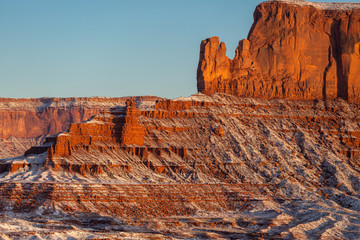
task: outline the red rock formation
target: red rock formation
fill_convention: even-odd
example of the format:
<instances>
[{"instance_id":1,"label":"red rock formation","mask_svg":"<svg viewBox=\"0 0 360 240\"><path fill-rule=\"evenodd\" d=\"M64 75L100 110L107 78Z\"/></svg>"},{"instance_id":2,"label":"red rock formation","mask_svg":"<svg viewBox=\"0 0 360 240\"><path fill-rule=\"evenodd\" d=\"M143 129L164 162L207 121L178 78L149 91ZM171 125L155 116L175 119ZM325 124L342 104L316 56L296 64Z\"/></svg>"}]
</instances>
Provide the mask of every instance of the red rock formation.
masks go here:
<instances>
[{"instance_id":1,"label":"red rock formation","mask_svg":"<svg viewBox=\"0 0 360 240\"><path fill-rule=\"evenodd\" d=\"M82 148L86 149L93 148L101 150L109 146L105 144L112 144L112 148L120 148L120 145L129 152L134 150L134 154L143 156L147 154L147 149L127 149L127 145L135 145L140 146L144 145L144 137L146 132L146 128L138 123L138 117L140 114L136 107L136 103L129 98L126 102L126 107L123 109L117 109L112 112L105 113L94 117L87 122L71 124L68 132L64 132L54 136L46 138L44 145L37 146L33 147L26 152L25 155L34 154L40 154L48 151L48 159L53 160L54 156L68 157L72 156L72 152L77 149Z\"/></svg>"},{"instance_id":2,"label":"red rock formation","mask_svg":"<svg viewBox=\"0 0 360 240\"><path fill-rule=\"evenodd\" d=\"M18 137L21 138L35 138L41 136L55 134L68 129L71 123L81 122L86 120L93 116L109 109L114 106L125 105L126 99L130 98L137 101L149 101L154 102L160 98L151 96L145 96L141 97L132 97L110 98L93 97L77 98L50 98L28 99L22 99L0 98L0 138Z\"/></svg>"},{"instance_id":3,"label":"red rock formation","mask_svg":"<svg viewBox=\"0 0 360 240\"><path fill-rule=\"evenodd\" d=\"M139 113L136 107L136 103L130 100L129 99L126 103L125 118L125 123L122 128L121 138L121 142L125 145L133 145L131 144L140 145L144 145L144 142L145 128L138 123L138 119Z\"/></svg>"},{"instance_id":4,"label":"red rock formation","mask_svg":"<svg viewBox=\"0 0 360 240\"><path fill-rule=\"evenodd\" d=\"M71 123L82 122L99 113L110 110L110 108L118 106L125 106L125 101L130 98L139 103L154 104L158 97L148 96L140 96L138 97L132 97L110 98L101 97L79 98L50 98L28 99L22 99L0 98L0 158L15 157L23 154L31 147L37 145L42 142L45 136L68 130Z\"/></svg>"},{"instance_id":5,"label":"red rock formation","mask_svg":"<svg viewBox=\"0 0 360 240\"><path fill-rule=\"evenodd\" d=\"M169 164L162 161L154 163L154 158L159 159L175 154L185 161L196 161L197 158L207 159L211 156L196 155L201 145L207 143L200 139L215 138L226 139L228 128L224 123L224 119L236 118L244 124L250 126L258 121L267 122L278 125L288 125L287 120L304 129L303 131L310 134L322 132L321 128L328 128L327 132L341 141L341 154L353 158L358 152L359 141L359 132L352 130L345 133L339 133L341 117L346 113L338 107L330 105L315 108L312 103L305 105L295 102L287 107L271 103L255 104L251 100L246 101L229 96L219 101L200 101L192 99L186 100L166 100L158 101L152 109L138 111L135 102L127 101L125 107L98 115L86 122L72 124L68 132L65 132L53 137L48 137L43 145L34 147L27 151L27 155L47 152L47 163L56 170L64 170L84 175L88 174L95 175L99 173L108 172L108 168L125 169L131 173L133 166L127 162L111 164L110 166L95 160L78 162L78 159L86 159L82 154L96 154L105 155L115 151L117 156L129 154L131 158L140 159L148 168L157 173L182 172L192 172L182 164ZM275 131L292 135L292 130L281 127ZM295 112L286 114L282 111L290 108ZM249 122L249 118L258 120ZM79 157L69 158L77 154ZM215 117L213 111L217 112ZM353 109L349 113L353 114Z\"/></svg>"},{"instance_id":6,"label":"red rock formation","mask_svg":"<svg viewBox=\"0 0 360 240\"><path fill-rule=\"evenodd\" d=\"M263 100L237 97L225 94L216 94L209 96L199 94L186 99L158 101L155 106L137 110L135 104L129 101L125 107L102 113L83 123L72 124L68 132L47 139L44 145L33 149L33 153L45 153L40 155L32 154L14 159L0 160L0 211L24 212L46 216L53 211L74 215L92 212L117 217L123 221L145 219L152 222L173 217L173 223L181 223L179 216L184 215L188 220L200 213L217 215L227 212L245 214L243 210L252 210L251 214L262 209L258 216L262 219L272 211L276 214L269 219L289 220L300 219L299 228L304 229L304 212L310 208L319 209L318 217L314 218L313 212L309 213L309 225L315 224L314 231L321 225L317 220L324 216L323 209L340 211L342 225L347 211L351 213L350 220L358 210L360 170L360 130L359 107L342 100L308 101ZM275 231L279 225L288 226L282 222L275 224L268 225ZM261 231L265 225L259 225L255 232ZM281 217L275 217L283 213L284 208L289 210ZM333 227L334 221L331 216L329 225ZM231 234L232 237L242 239L240 235ZM230 231L234 231L234 225L230 225ZM241 225L237 230L245 231ZM310 207L310 203L320 204ZM167 225L165 229L174 229ZM225 227L221 225L215 231ZM129 143L123 144L124 138ZM270 234L269 239L276 237Z\"/></svg>"},{"instance_id":7,"label":"red rock formation","mask_svg":"<svg viewBox=\"0 0 360 240\"><path fill-rule=\"evenodd\" d=\"M254 23L249 33L248 38L240 41L233 61L226 56L226 48L224 43L219 43L218 37L213 37L202 41L201 46L197 77L198 91L207 94L218 92L232 94L237 96L252 97L267 99L277 98L295 100L332 99L340 97L351 102L360 103L360 4L337 5L313 3L302 1L275 0L264 2L258 5L254 13Z\"/></svg>"}]
</instances>

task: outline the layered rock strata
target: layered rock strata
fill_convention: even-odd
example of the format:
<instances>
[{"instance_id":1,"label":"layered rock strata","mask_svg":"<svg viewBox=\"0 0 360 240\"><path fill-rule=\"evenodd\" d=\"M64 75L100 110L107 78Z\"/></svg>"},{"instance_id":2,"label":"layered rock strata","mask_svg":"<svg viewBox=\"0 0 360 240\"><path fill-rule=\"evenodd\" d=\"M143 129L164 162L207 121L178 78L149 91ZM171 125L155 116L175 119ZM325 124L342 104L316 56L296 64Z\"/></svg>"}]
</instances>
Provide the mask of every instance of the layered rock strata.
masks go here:
<instances>
[{"instance_id":1,"label":"layered rock strata","mask_svg":"<svg viewBox=\"0 0 360 240\"><path fill-rule=\"evenodd\" d=\"M129 101L126 106L102 113L83 123L72 124L69 131L47 139L44 145L32 148L26 157L2 160L0 165L1 177L1 208L8 211L33 213L37 212L75 214L94 212L138 226L149 226L148 217L154 223L159 221L166 225L151 225L154 231L160 230L184 237L183 232L193 231L188 237L200 236L196 229L217 233L214 238L224 237L230 234L235 238L257 236L260 230L269 238L284 236L291 238L318 237L329 237L334 230L346 238L359 236L352 232L360 231L350 218L359 216L360 146L360 123L358 106L344 101L311 101L305 102L278 100L267 101L216 94L212 96L198 94L188 98L159 101L151 107L137 109L134 102ZM234 221L230 226L211 225L195 226L196 222L181 224L199 218L202 213L212 217L225 215L223 221L233 214L245 214L244 218ZM254 212L265 214L264 210L273 212L270 220L262 216L265 225L244 228L247 223L244 219L254 217ZM324 222L354 229L351 233L336 227L331 232L315 230L320 227L319 218ZM284 221L276 218L279 214L288 221L284 226L276 227ZM312 226L314 235L306 232L305 223ZM333 213L325 218L321 209L326 209ZM218 233L219 226L223 232Z\"/></svg>"},{"instance_id":2,"label":"layered rock strata","mask_svg":"<svg viewBox=\"0 0 360 240\"><path fill-rule=\"evenodd\" d=\"M125 105L125 101L130 98L136 101L142 101L146 103L152 104L160 97L146 96L140 97L131 97L109 98L105 97L63 98L14 99L10 98L0 98L0 138L5 139L10 137L27 138L36 138L42 136L55 134L68 129L71 123L81 122L87 120L91 117L104 111L108 110L113 107Z\"/></svg>"},{"instance_id":3,"label":"layered rock strata","mask_svg":"<svg viewBox=\"0 0 360 240\"><path fill-rule=\"evenodd\" d=\"M219 43L219 37L213 37L202 41L197 76L198 91L207 94L211 94L216 92L233 94L237 96L267 99L309 100L332 99L340 98L360 104L360 3L338 4L313 3L304 1L276 0L264 2L258 5L254 13L254 22L246 39L240 41L233 60L229 59L226 55L226 47L223 42Z\"/></svg>"},{"instance_id":4,"label":"layered rock strata","mask_svg":"<svg viewBox=\"0 0 360 240\"><path fill-rule=\"evenodd\" d=\"M125 102L129 97L117 98L92 97L90 98L50 98L28 99L22 99L0 98L0 158L4 158L13 157L21 155L32 146L37 145L43 141L46 136L55 134L62 131L66 131L70 126L71 123L82 122L104 111L108 111L112 108L118 106L125 106ZM150 96L144 96L140 97L130 97L130 98L137 102L143 102L143 105L149 104L153 104L156 100L161 98Z\"/></svg>"}]
</instances>

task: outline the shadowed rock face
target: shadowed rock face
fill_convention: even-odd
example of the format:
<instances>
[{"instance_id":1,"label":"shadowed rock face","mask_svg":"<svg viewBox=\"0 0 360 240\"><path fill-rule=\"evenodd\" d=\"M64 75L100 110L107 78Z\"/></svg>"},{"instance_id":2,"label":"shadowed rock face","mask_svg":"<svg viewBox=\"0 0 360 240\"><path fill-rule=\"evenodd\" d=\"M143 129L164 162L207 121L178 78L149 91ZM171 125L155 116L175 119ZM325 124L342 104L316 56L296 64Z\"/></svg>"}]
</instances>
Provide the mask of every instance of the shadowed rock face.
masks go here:
<instances>
[{"instance_id":1,"label":"shadowed rock face","mask_svg":"<svg viewBox=\"0 0 360 240\"><path fill-rule=\"evenodd\" d=\"M237 96L252 97L267 99L275 98L293 100L335 99L339 97L343 99L358 103L360 102L360 4L352 4L348 9L342 5L321 5L300 1L269 1L258 5L254 13L254 22L249 33L248 38L240 41L233 61L226 56L226 47L224 43L219 43L219 37L213 37L202 41L197 76L198 91L207 94L218 92L232 94Z\"/></svg>"}]
</instances>

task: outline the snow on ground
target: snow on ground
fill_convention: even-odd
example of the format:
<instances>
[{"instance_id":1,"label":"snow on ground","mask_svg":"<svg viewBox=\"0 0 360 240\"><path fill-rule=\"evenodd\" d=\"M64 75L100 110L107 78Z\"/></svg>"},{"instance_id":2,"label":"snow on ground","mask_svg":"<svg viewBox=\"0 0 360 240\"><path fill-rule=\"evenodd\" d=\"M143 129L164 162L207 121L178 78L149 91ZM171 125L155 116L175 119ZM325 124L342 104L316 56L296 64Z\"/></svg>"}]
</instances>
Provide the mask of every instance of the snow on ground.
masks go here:
<instances>
[{"instance_id":1,"label":"snow on ground","mask_svg":"<svg viewBox=\"0 0 360 240\"><path fill-rule=\"evenodd\" d=\"M350 211L338 206L330 206L321 202L311 201L309 202L290 202L274 208L265 208L241 211L233 211L215 212L211 211L199 212L191 216L176 216L141 219L132 221L106 215L101 215L89 213L76 216L61 213L52 215L30 214L14 214L10 212L0 214L0 239L7 239L135 239L265 239L360 239L360 216L358 212Z\"/></svg>"},{"instance_id":2,"label":"snow on ground","mask_svg":"<svg viewBox=\"0 0 360 240\"><path fill-rule=\"evenodd\" d=\"M174 99L171 100L175 101L198 101L209 102L213 102L213 100L211 96L203 94L204 93L196 93L198 94L194 94L189 97L181 97Z\"/></svg>"},{"instance_id":3,"label":"snow on ground","mask_svg":"<svg viewBox=\"0 0 360 240\"><path fill-rule=\"evenodd\" d=\"M360 3L338 3L318 2L314 2L302 0L271 0L266 2L283 2L291 4L293 4L301 6L312 6L319 9L326 10L347 10L360 9Z\"/></svg>"},{"instance_id":4,"label":"snow on ground","mask_svg":"<svg viewBox=\"0 0 360 240\"><path fill-rule=\"evenodd\" d=\"M359 169L354 167L348 157L340 152L343 148L338 135L346 137L350 131L360 131L360 126L355 119L357 106L341 101L300 102L279 100L266 101L247 98L240 99L224 94L215 94L211 96L197 94L187 98L179 98L178 101L205 101L219 103L219 106L205 107L211 117L156 119L143 117L139 118L140 124L155 126L178 126L191 127L188 131L175 133L167 131L152 130L146 146L184 146L195 150L188 152L186 159L172 153L164 153L160 157L150 152L147 159L155 166L182 165L185 170L193 170L193 174L171 171L161 173L153 171L138 157L121 150L114 150L102 152L95 150L77 150L67 159L56 159L79 165L88 163L109 166L131 165L131 172L116 169L94 175L88 174L83 175L66 170L54 171L50 168L43 168L38 165L45 162L46 155L1 160L3 164L11 163L28 164L35 166L0 175L2 184L15 183L21 188L22 183L56 183L67 185L82 194L83 184L88 188L104 185L104 189L115 188L122 184L136 188L141 185L150 185L154 188L163 185L175 185L208 184L221 180L216 173L224 173L228 177L243 185L250 184L254 190L263 184L265 197L258 195L255 201L249 201L247 209L232 212L228 211L197 211L193 215L161 217L142 220L138 223L124 222L127 217L101 216L97 215L82 218L62 215L57 211L56 215L47 215L40 211L31 216L5 211L0 215L2 238L17 239L65 239L127 238L131 239L153 237L175 239L183 238L238 239L260 238L305 239L328 239L332 237L343 239L360 239L360 226ZM331 117L332 121L309 121L303 116ZM217 126L222 126L224 134L221 138L213 132ZM198 163L212 167L204 171L196 167ZM91 223L87 219L103 219L105 223ZM186 111L204 111L200 106ZM291 120L288 116L300 116L295 120ZM340 130L337 135L329 131ZM90 202L80 202L87 207ZM130 206L136 206L137 202L132 202ZM232 112L233 117L225 115Z\"/></svg>"},{"instance_id":5,"label":"snow on ground","mask_svg":"<svg viewBox=\"0 0 360 240\"><path fill-rule=\"evenodd\" d=\"M47 108L51 107L55 108L66 109L75 107L90 108L100 108L107 109L111 107L121 106L125 106L126 97L121 98L101 97L94 97L84 98L78 97L80 98L44 98L30 99L32 98L24 99L0 99L0 110L25 111L23 110L32 111L41 111ZM151 96L147 97L145 96L145 101L140 101L140 105L147 106L154 105L156 97Z\"/></svg>"}]
</instances>

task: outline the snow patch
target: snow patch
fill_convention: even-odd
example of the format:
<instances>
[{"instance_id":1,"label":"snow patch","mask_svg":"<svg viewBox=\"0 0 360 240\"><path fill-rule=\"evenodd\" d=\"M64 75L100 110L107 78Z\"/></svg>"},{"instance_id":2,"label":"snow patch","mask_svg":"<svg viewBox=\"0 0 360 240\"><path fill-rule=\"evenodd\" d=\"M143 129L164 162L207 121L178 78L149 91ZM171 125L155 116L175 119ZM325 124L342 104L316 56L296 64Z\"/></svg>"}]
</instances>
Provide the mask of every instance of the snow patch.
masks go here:
<instances>
[{"instance_id":1,"label":"snow patch","mask_svg":"<svg viewBox=\"0 0 360 240\"><path fill-rule=\"evenodd\" d=\"M344 11L356 9L360 9L360 3L338 3L318 2L311 2L303 0L271 0L265 2L283 2L285 3L298 5L303 7L306 6L310 6L323 10L340 10Z\"/></svg>"},{"instance_id":2,"label":"snow patch","mask_svg":"<svg viewBox=\"0 0 360 240\"><path fill-rule=\"evenodd\" d=\"M189 97L181 97L173 99L171 100L174 101L198 101L209 102L213 102L213 100L211 96L206 95L202 93L196 93L198 94L194 94Z\"/></svg>"}]
</instances>

